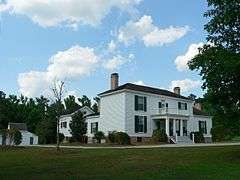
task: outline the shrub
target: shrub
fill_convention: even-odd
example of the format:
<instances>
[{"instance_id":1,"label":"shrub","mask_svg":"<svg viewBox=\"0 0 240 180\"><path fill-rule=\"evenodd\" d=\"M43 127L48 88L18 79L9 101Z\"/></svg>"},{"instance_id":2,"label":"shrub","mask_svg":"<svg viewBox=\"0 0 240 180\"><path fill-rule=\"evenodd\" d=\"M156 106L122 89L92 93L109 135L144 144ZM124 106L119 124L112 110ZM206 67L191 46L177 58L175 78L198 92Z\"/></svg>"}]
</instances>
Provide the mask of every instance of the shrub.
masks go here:
<instances>
[{"instance_id":1,"label":"shrub","mask_svg":"<svg viewBox=\"0 0 240 180\"><path fill-rule=\"evenodd\" d=\"M159 142L167 142L168 140L168 138L164 130L157 129L153 131L152 137L154 141Z\"/></svg>"},{"instance_id":2,"label":"shrub","mask_svg":"<svg viewBox=\"0 0 240 180\"><path fill-rule=\"evenodd\" d=\"M109 142L111 143L115 143L115 139L116 131L112 131L114 132L109 132L108 137Z\"/></svg>"},{"instance_id":3,"label":"shrub","mask_svg":"<svg viewBox=\"0 0 240 180\"><path fill-rule=\"evenodd\" d=\"M130 143L130 138L128 134L124 132L118 132L114 133L114 139L115 143L122 145L129 145Z\"/></svg>"},{"instance_id":4,"label":"shrub","mask_svg":"<svg viewBox=\"0 0 240 180\"><path fill-rule=\"evenodd\" d=\"M98 141L96 142L101 143L101 140L105 138L103 137L105 137L103 132L102 131L98 131L94 134L94 138Z\"/></svg>"},{"instance_id":5,"label":"shrub","mask_svg":"<svg viewBox=\"0 0 240 180\"><path fill-rule=\"evenodd\" d=\"M214 126L211 130L211 134L212 134L213 141L223 141L227 138L225 138L226 134L226 128L222 125L216 125L218 126Z\"/></svg>"},{"instance_id":6,"label":"shrub","mask_svg":"<svg viewBox=\"0 0 240 180\"><path fill-rule=\"evenodd\" d=\"M191 139L193 139L193 133L194 133L194 142L197 143L204 143L205 141L204 142L204 137L202 132L192 132L190 134Z\"/></svg>"},{"instance_id":7,"label":"shrub","mask_svg":"<svg viewBox=\"0 0 240 180\"><path fill-rule=\"evenodd\" d=\"M60 133L59 134L59 142L62 143L65 138L64 134Z\"/></svg>"}]
</instances>

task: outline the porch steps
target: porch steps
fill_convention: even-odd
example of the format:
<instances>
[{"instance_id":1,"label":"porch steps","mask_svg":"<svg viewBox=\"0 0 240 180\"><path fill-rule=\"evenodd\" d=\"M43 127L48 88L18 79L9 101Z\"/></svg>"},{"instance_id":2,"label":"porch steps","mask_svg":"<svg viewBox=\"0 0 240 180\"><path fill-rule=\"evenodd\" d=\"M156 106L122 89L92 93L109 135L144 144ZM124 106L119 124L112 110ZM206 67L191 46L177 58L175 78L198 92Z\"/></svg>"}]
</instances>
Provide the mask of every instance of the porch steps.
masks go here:
<instances>
[{"instance_id":1,"label":"porch steps","mask_svg":"<svg viewBox=\"0 0 240 180\"><path fill-rule=\"evenodd\" d=\"M177 141L175 137L170 137L170 139L173 143L178 144L193 144L193 141L187 136L178 136L177 139Z\"/></svg>"}]
</instances>

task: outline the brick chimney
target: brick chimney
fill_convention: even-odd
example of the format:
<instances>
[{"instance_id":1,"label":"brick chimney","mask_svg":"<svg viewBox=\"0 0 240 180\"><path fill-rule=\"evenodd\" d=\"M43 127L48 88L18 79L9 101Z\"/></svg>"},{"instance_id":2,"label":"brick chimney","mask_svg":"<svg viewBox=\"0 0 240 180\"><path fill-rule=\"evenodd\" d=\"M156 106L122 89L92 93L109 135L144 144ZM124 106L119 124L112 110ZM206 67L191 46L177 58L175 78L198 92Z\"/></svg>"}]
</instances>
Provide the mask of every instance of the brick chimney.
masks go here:
<instances>
[{"instance_id":1,"label":"brick chimney","mask_svg":"<svg viewBox=\"0 0 240 180\"><path fill-rule=\"evenodd\" d=\"M116 89L119 85L119 77L118 73L115 73L111 74L111 90L112 90Z\"/></svg>"},{"instance_id":2,"label":"brick chimney","mask_svg":"<svg viewBox=\"0 0 240 180\"><path fill-rule=\"evenodd\" d=\"M202 110L202 106L201 103L198 102L197 104L195 101L194 106L195 108L201 111Z\"/></svg>"},{"instance_id":3,"label":"brick chimney","mask_svg":"<svg viewBox=\"0 0 240 180\"><path fill-rule=\"evenodd\" d=\"M173 91L175 92L173 93L180 95L180 87L174 87Z\"/></svg>"}]
</instances>

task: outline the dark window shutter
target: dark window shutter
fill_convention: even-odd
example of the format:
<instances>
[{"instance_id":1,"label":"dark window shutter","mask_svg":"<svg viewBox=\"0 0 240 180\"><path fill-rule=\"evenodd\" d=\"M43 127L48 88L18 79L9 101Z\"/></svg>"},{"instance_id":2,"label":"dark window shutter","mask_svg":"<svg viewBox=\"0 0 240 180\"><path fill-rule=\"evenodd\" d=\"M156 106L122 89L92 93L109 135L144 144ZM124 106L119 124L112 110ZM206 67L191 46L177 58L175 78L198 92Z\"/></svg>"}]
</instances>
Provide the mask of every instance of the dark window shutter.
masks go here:
<instances>
[{"instance_id":1,"label":"dark window shutter","mask_svg":"<svg viewBox=\"0 0 240 180\"><path fill-rule=\"evenodd\" d=\"M178 109L181 109L181 102L178 102Z\"/></svg>"},{"instance_id":2,"label":"dark window shutter","mask_svg":"<svg viewBox=\"0 0 240 180\"><path fill-rule=\"evenodd\" d=\"M201 132L201 121L199 121L198 125L199 123L199 132Z\"/></svg>"},{"instance_id":3,"label":"dark window shutter","mask_svg":"<svg viewBox=\"0 0 240 180\"><path fill-rule=\"evenodd\" d=\"M147 133L147 116L144 116L144 133Z\"/></svg>"},{"instance_id":4,"label":"dark window shutter","mask_svg":"<svg viewBox=\"0 0 240 180\"><path fill-rule=\"evenodd\" d=\"M159 108L162 108L162 104L163 103L159 102Z\"/></svg>"},{"instance_id":5,"label":"dark window shutter","mask_svg":"<svg viewBox=\"0 0 240 180\"><path fill-rule=\"evenodd\" d=\"M98 132L98 122L96 122L96 132Z\"/></svg>"},{"instance_id":6,"label":"dark window shutter","mask_svg":"<svg viewBox=\"0 0 240 180\"><path fill-rule=\"evenodd\" d=\"M185 110L187 110L187 103L185 103Z\"/></svg>"},{"instance_id":7,"label":"dark window shutter","mask_svg":"<svg viewBox=\"0 0 240 180\"><path fill-rule=\"evenodd\" d=\"M204 124L205 122L205 134L207 134L207 124L205 120Z\"/></svg>"},{"instance_id":8,"label":"dark window shutter","mask_svg":"<svg viewBox=\"0 0 240 180\"><path fill-rule=\"evenodd\" d=\"M135 111L138 111L138 97L139 96L135 95Z\"/></svg>"},{"instance_id":9,"label":"dark window shutter","mask_svg":"<svg viewBox=\"0 0 240 180\"><path fill-rule=\"evenodd\" d=\"M144 110L146 113L147 109L147 99L148 98L144 97Z\"/></svg>"},{"instance_id":10,"label":"dark window shutter","mask_svg":"<svg viewBox=\"0 0 240 180\"><path fill-rule=\"evenodd\" d=\"M138 116L135 116L135 133L139 133L138 132L139 121Z\"/></svg>"},{"instance_id":11,"label":"dark window shutter","mask_svg":"<svg viewBox=\"0 0 240 180\"><path fill-rule=\"evenodd\" d=\"M91 133L93 133L93 123L91 123Z\"/></svg>"},{"instance_id":12,"label":"dark window shutter","mask_svg":"<svg viewBox=\"0 0 240 180\"><path fill-rule=\"evenodd\" d=\"M166 108L168 108L168 103L166 103Z\"/></svg>"}]
</instances>

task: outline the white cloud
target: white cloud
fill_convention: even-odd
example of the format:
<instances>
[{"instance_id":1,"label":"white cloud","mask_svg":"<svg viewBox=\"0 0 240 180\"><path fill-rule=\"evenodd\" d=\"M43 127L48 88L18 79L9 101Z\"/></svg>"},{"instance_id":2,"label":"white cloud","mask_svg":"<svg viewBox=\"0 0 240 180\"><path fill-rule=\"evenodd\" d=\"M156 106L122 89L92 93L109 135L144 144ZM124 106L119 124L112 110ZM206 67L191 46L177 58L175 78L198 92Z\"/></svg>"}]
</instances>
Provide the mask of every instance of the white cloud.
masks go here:
<instances>
[{"instance_id":1,"label":"white cloud","mask_svg":"<svg viewBox=\"0 0 240 180\"><path fill-rule=\"evenodd\" d=\"M191 44L188 48L187 52L183 55L177 56L175 60L175 64L177 68L179 71L183 71L188 70L188 66L187 64L192 58L199 53L199 48L203 47L204 44L201 42L197 44Z\"/></svg>"},{"instance_id":2,"label":"white cloud","mask_svg":"<svg viewBox=\"0 0 240 180\"><path fill-rule=\"evenodd\" d=\"M46 93L49 93L49 89L52 84L55 80L66 80L83 77L83 76L88 75L92 72L98 67L99 61L99 57L95 54L93 49L88 47L73 46L69 49L65 51L61 51L54 55L49 59L49 65L46 71L32 71L25 73L19 74L18 79L18 83L20 87L20 92L27 96L33 97L42 94L46 95Z\"/></svg>"},{"instance_id":3,"label":"white cloud","mask_svg":"<svg viewBox=\"0 0 240 180\"><path fill-rule=\"evenodd\" d=\"M146 45L144 46L161 46L166 44L171 43L179 39L185 35L189 30L189 26L179 27L175 27L171 26L168 28L162 29L158 27L153 24L153 21L151 16L144 15L137 21L130 21L126 23L126 25L120 28L118 34L118 40L126 45L128 45L136 41L136 40L141 41Z\"/></svg>"},{"instance_id":4,"label":"white cloud","mask_svg":"<svg viewBox=\"0 0 240 180\"><path fill-rule=\"evenodd\" d=\"M104 62L103 65L104 68L111 71L114 70L118 69L124 64L130 62L134 59L135 56L133 54L129 54L128 57L124 57L120 55L117 55L110 59Z\"/></svg>"},{"instance_id":5,"label":"white cloud","mask_svg":"<svg viewBox=\"0 0 240 180\"><path fill-rule=\"evenodd\" d=\"M181 92L189 92L195 89L195 88L199 88L201 86L201 82L197 80L184 79L185 80L174 80L172 81L170 87L168 88L172 91L174 87L179 87L181 88Z\"/></svg>"},{"instance_id":6,"label":"white cloud","mask_svg":"<svg viewBox=\"0 0 240 180\"><path fill-rule=\"evenodd\" d=\"M176 27L170 26L169 28L163 29L155 28L154 31L150 32L150 33L145 35L143 38L144 43L147 47L152 46L162 46L165 44L171 43L179 39L185 35L189 30L189 28L188 26L182 27Z\"/></svg>"},{"instance_id":7,"label":"white cloud","mask_svg":"<svg viewBox=\"0 0 240 180\"><path fill-rule=\"evenodd\" d=\"M146 85L142 80L138 80L140 81L133 82L133 84L145 86Z\"/></svg>"},{"instance_id":8,"label":"white cloud","mask_svg":"<svg viewBox=\"0 0 240 180\"><path fill-rule=\"evenodd\" d=\"M115 51L117 46L115 42L112 40L111 40L109 44L108 42L108 47L107 48L109 52L114 52Z\"/></svg>"},{"instance_id":9,"label":"white cloud","mask_svg":"<svg viewBox=\"0 0 240 180\"><path fill-rule=\"evenodd\" d=\"M103 18L114 8L120 9L122 11L126 11L130 13L135 11L135 6L139 4L142 0L6 0L6 4L1 4L0 10L7 11L12 14L23 15L28 17L35 23L39 24L41 26L46 27L50 27L57 26L62 24L73 25L74 28L76 28L76 24L88 24L94 26L100 24Z\"/></svg>"}]
</instances>

